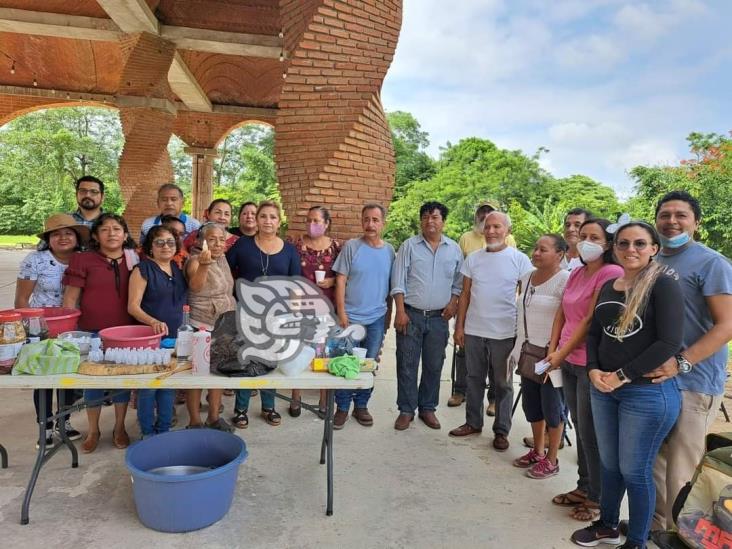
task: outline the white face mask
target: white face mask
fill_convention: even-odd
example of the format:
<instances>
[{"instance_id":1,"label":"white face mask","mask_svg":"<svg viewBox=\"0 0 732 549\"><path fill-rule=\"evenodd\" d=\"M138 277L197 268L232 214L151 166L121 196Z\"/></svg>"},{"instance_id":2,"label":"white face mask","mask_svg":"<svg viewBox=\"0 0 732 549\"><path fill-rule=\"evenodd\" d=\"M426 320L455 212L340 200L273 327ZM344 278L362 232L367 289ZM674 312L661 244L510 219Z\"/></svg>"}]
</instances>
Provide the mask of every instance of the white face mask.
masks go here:
<instances>
[{"instance_id":1,"label":"white face mask","mask_svg":"<svg viewBox=\"0 0 732 549\"><path fill-rule=\"evenodd\" d=\"M600 258L603 254L605 250L601 245L592 242L586 241L582 241L577 244L577 249L580 256L582 260L586 263L594 261Z\"/></svg>"}]
</instances>

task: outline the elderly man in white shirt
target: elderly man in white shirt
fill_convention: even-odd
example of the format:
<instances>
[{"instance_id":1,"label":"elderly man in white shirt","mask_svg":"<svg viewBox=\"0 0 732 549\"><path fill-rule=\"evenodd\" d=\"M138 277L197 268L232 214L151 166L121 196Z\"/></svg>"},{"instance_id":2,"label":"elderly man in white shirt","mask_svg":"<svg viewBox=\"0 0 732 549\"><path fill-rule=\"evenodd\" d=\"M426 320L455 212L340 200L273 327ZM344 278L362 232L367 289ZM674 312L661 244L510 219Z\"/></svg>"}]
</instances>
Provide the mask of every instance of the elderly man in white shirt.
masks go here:
<instances>
[{"instance_id":1,"label":"elderly man in white shirt","mask_svg":"<svg viewBox=\"0 0 732 549\"><path fill-rule=\"evenodd\" d=\"M511 220L507 214L496 211L486 215L484 233L486 241L486 247L471 254L466 258L461 271L464 276L454 337L457 345L464 346L466 354L467 376L466 407L466 423L450 432L450 436L461 437L481 433L483 425L483 411L485 384L489 368L493 368L496 387L496 414L493 425L494 436L493 447L498 451L506 451L509 446L508 436L511 426L511 409L513 396L512 375L508 360L515 341L517 312L515 299L518 280L533 268L529 258L523 253L507 245L506 240L511 228Z\"/></svg>"}]
</instances>

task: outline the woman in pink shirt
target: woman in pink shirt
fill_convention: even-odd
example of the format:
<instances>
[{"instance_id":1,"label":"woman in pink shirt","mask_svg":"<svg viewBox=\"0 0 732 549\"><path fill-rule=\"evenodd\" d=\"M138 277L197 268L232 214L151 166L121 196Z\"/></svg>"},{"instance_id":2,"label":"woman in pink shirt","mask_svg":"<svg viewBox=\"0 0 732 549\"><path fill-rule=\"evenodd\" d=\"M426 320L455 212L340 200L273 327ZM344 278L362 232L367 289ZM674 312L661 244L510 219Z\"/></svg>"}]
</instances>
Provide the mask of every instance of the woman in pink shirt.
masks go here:
<instances>
[{"instance_id":1,"label":"woman in pink shirt","mask_svg":"<svg viewBox=\"0 0 732 549\"><path fill-rule=\"evenodd\" d=\"M623 271L613 260L612 235L606 231L610 223L607 219L586 219L580 229L580 241L577 247L583 266L572 271L563 294L561 306L558 310L554 322L548 357L553 369L561 368L563 375L563 389L576 431L579 479L575 490L557 496L552 500L554 504L573 507L571 517L583 521L595 520L599 515L601 468L590 403L590 383L586 369L587 358L585 340L591 321L599 290L607 280L621 276Z\"/></svg>"}]
</instances>

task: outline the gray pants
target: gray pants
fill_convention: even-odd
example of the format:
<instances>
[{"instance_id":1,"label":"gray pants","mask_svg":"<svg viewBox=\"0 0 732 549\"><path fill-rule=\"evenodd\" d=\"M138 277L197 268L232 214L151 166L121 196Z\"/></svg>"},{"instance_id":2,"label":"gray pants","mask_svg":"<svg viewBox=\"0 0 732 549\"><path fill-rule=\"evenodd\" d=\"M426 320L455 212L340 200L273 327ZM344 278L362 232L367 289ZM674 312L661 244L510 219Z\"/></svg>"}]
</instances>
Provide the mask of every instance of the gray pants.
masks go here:
<instances>
[{"instance_id":1,"label":"gray pants","mask_svg":"<svg viewBox=\"0 0 732 549\"><path fill-rule=\"evenodd\" d=\"M473 336L465 334L465 343L466 365L467 372L466 382L466 423L472 427L482 430L484 419L484 396L485 384L489 369L493 370L494 376L496 413L493 425L494 433L508 436L511 426L511 412L513 395L512 372L508 363L509 356L514 344L515 338L511 338L499 340Z\"/></svg>"},{"instance_id":2,"label":"gray pants","mask_svg":"<svg viewBox=\"0 0 732 549\"><path fill-rule=\"evenodd\" d=\"M590 383L586 367L578 366L565 362L561 366L563 377L563 390L575 429L578 459L578 478L577 488L587 493L587 498L593 502L599 502L602 472L601 463L596 437L590 400Z\"/></svg>"},{"instance_id":3,"label":"gray pants","mask_svg":"<svg viewBox=\"0 0 732 549\"><path fill-rule=\"evenodd\" d=\"M466 392L467 377L465 351L464 347L458 347L455 353L455 377L454 381L453 394L460 394L465 396ZM495 402L495 384L493 380L493 369L489 367L487 390L487 398L490 404L491 403Z\"/></svg>"}]
</instances>

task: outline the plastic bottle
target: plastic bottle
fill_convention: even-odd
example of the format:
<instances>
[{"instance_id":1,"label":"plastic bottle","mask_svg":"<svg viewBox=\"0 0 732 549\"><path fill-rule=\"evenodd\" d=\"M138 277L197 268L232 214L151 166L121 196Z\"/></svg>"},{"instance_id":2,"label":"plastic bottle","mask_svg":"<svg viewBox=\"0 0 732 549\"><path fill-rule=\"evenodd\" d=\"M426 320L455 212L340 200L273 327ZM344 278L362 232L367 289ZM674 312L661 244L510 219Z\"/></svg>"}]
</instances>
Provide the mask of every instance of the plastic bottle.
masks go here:
<instances>
[{"instance_id":1,"label":"plastic bottle","mask_svg":"<svg viewBox=\"0 0 732 549\"><path fill-rule=\"evenodd\" d=\"M193 334L192 365L192 371L194 375L210 375L210 360L211 334L203 329Z\"/></svg>"},{"instance_id":2,"label":"plastic bottle","mask_svg":"<svg viewBox=\"0 0 732 549\"><path fill-rule=\"evenodd\" d=\"M190 307L187 305L183 305L183 320L177 332L176 349L176 353L178 361L190 360L192 352L193 336L195 332L194 328L190 323Z\"/></svg>"}]
</instances>

